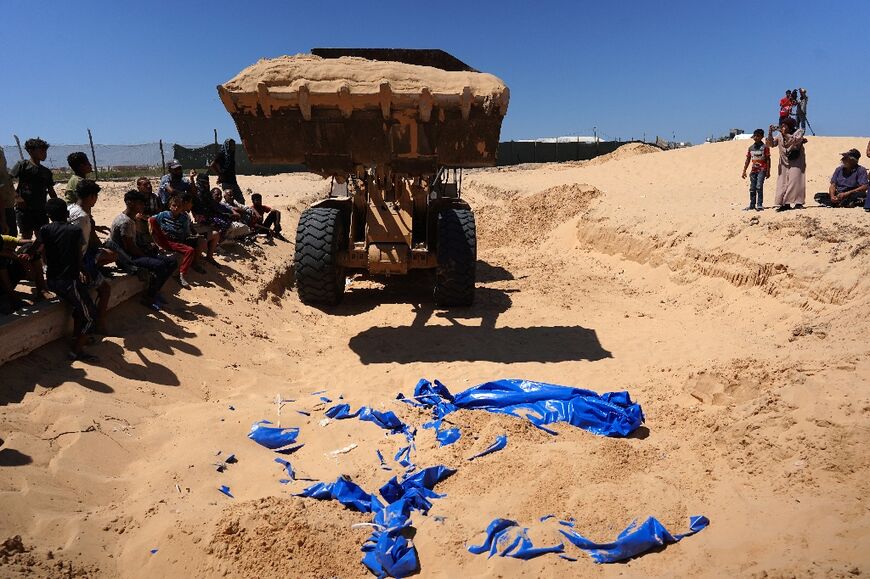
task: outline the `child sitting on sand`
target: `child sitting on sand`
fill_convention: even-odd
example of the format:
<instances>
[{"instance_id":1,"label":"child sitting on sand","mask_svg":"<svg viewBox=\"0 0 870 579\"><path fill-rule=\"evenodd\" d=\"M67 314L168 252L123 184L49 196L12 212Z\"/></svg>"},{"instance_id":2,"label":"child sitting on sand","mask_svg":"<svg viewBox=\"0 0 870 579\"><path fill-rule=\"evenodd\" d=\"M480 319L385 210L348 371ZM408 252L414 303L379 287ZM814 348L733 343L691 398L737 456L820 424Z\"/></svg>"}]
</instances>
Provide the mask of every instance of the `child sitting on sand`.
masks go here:
<instances>
[{"instance_id":1,"label":"child sitting on sand","mask_svg":"<svg viewBox=\"0 0 870 579\"><path fill-rule=\"evenodd\" d=\"M748 211L754 209L760 212L763 208L763 189L765 179L770 178L770 149L763 142L765 134L762 129L757 129L752 133L753 144L749 146L746 157L742 174L742 178L746 180L747 170L751 162L751 168L749 180L750 204L744 210Z\"/></svg>"},{"instance_id":2,"label":"child sitting on sand","mask_svg":"<svg viewBox=\"0 0 870 579\"><path fill-rule=\"evenodd\" d=\"M87 290L89 279L83 268L83 254L82 249L86 243L81 228L67 223L68 211L66 203L61 199L53 198L46 203L46 213L51 222L41 227L38 233L38 240L43 246L47 268L46 276L49 289L71 306L74 322L74 336L71 350L68 355L71 360L94 361L94 357L84 352L83 348L88 333L95 329L97 322L97 310Z\"/></svg>"}]
</instances>

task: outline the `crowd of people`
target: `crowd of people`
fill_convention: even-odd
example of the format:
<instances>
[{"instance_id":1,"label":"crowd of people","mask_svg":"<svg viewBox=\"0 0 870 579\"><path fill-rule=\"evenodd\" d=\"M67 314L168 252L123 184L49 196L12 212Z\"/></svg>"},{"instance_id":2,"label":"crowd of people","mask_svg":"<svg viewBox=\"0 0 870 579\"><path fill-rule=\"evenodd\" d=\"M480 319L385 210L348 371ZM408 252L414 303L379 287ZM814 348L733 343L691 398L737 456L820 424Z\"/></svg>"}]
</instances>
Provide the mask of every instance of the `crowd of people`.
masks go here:
<instances>
[{"instance_id":1,"label":"crowd of people","mask_svg":"<svg viewBox=\"0 0 870 579\"><path fill-rule=\"evenodd\" d=\"M762 129L756 129L752 135L753 143L748 147L741 178L746 179L749 169L749 204L744 211L762 211L764 184L771 174L771 149L776 147L779 153L776 189L774 204L777 212L804 208L806 200L806 145L808 141L805 135L808 126L807 113L808 96L805 88L788 90L780 102L778 125L769 125L767 133ZM821 207L850 208L862 207L870 213L870 198L868 194L868 170L860 164L861 152L853 148L841 153L840 163L834 170L830 180L828 191L815 193L814 199ZM867 144L866 155L870 158L870 143Z\"/></svg>"},{"instance_id":2,"label":"crowd of people","mask_svg":"<svg viewBox=\"0 0 870 579\"><path fill-rule=\"evenodd\" d=\"M85 152L70 153L67 160L72 173L63 191L63 198L57 196L52 171L44 165L50 144L36 137L24 143L29 158L20 160L10 171L0 148L0 302L5 302L5 311L14 311L25 305L15 289L24 278L32 281L34 302L58 297L71 307L75 331L68 357L73 360L93 359L83 348L91 335L106 335L106 316L110 295L110 263L126 273L138 275L147 284L139 302L157 312L168 303L162 292L167 281L175 274L179 288L190 289L189 272L207 273L204 264L221 269L213 254L220 243L226 240L253 241L259 234L283 240L280 211L262 204L262 196L249 190L250 204L246 203L235 173L235 141L226 140L208 171L217 174L217 187L210 187L208 172L201 174L192 169L186 177L181 163L173 159L168 165L169 173L163 176L155 193L150 178L141 176L123 198L124 208L109 225L97 225L92 214L102 187L88 176L94 170ZM91 289L96 293L96 303L91 297Z\"/></svg>"}]
</instances>

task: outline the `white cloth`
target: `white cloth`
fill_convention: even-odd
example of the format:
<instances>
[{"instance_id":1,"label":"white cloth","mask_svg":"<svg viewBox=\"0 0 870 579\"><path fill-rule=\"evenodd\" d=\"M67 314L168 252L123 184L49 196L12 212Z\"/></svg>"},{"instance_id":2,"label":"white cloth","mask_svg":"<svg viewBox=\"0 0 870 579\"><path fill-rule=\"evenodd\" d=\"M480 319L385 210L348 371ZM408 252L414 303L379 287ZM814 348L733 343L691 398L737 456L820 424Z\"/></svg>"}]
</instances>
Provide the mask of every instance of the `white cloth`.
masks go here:
<instances>
[{"instance_id":1,"label":"white cloth","mask_svg":"<svg viewBox=\"0 0 870 579\"><path fill-rule=\"evenodd\" d=\"M69 216L68 221L71 224L78 226L82 231L85 242L85 244L82 248L83 255L87 249L91 234L92 226L92 220L90 215L76 203L68 205Z\"/></svg>"}]
</instances>

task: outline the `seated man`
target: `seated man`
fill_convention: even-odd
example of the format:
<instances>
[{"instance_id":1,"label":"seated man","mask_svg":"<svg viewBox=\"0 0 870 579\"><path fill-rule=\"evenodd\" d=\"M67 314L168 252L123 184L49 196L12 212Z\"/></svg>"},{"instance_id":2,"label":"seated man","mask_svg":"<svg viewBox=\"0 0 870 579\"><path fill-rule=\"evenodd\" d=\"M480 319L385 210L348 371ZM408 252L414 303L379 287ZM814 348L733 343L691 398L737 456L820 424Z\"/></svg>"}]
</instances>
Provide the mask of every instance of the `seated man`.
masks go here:
<instances>
[{"instance_id":1,"label":"seated man","mask_svg":"<svg viewBox=\"0 0 870 579\"><path fill-rule=\"evenodd\" d=\"M16 238L12 236L2 235L2 245L0 245L0 291L7 298L11 311L15 311L25 304L14 292L15 288L22 279L28 278L34 283L33 296L35 302L52 299L54 296L46 289L43 273L43 266L38 250L38 244Z\"/></svg>"},{"instance_id":2,"label":"seated man","mask_svg":"<svg viewBox=\"0 0 870 579\"><path fill-rule=\"evenodd\" d=\"M859 165L860 152L854 148L842 153L841 165L834 172L831 179L828 193L818 193L813 197L820 205L831 207L853 208L864 205L867 197L868 185L868 172L863 166Z\"/></svg>"},{"instance_id":3,"label":"seated man","mask_svg":"<svg viewBox=\"0 0 870 579\"><path fill-rule=\"evenodd\" d=\"M166 208L161 205L159 196L153 192L153 189L151 181L148 177L142 176L137 179L136 184L137 191L140 193L144 200L143 214L148 216L155 215Z\"/></svg>"},{"instance_id":4,"label":"seated man","mask_svg":"<svg viewBox=\"0 0 870 579\"><path fill-rule=\"evenodd\" d=\"M189 193L185 195L188 199L183 199L181 195L174 195L169 198L169 209L149 218L153 241L165 251L182 253L182 257L179 272L179 283L183 289L189 289L190 285L186 278L187 273L191 268L200 273L206 272L197 262L198 253L206 250L207 243L205 237L193 235L190 218L185 208L190 202Z\"/></svg>"},{"instance_id":5,"label":"seated man","mask_svg":"<svg viewBox=\"0 0 870 579\"><path fill-rule=\"evenodd\" d=\"M258 231L263 231L271 237L273 234L280 239L285 240L281 234L282 229L281 224L281 214L279 210L266 206L262 204L262 195L254 192L251 196L252 206L251 208L254 214L255 223Z\"/></svg>"},{"instance_id":6,"label":"seated man","mask_svg":"<svg viewBox=\"0 0 870 579\"><path fill-rule=\"evenodd\" d=\"M126 262L149 273L147 288L140 302L151 309L159 310L167 301L158 293L177 266L176 257L160 254L157 247L147 238L142 235L136 223L137 218L144 213L145 198L137 190L131 190L124 195L125 210L114 219L111 228L110 241L117 249L119 262Z\"/></svg>"},{"instance_id":7,"label":"seated man","mask_svg":"<svg viewBox=\"0 0 870 579\"><path fill-rule=\"evenodd\" d=\"M196 172L192 170L189 177L183 177L182 165L177 160L173 159L169 163L169 174L163 176L158 190L158 194L161 205L164 209L168 209L168 204L169 198L173 195L180 195L184 193L193 193L196 176Z\"/></svg>"}]
</instances>

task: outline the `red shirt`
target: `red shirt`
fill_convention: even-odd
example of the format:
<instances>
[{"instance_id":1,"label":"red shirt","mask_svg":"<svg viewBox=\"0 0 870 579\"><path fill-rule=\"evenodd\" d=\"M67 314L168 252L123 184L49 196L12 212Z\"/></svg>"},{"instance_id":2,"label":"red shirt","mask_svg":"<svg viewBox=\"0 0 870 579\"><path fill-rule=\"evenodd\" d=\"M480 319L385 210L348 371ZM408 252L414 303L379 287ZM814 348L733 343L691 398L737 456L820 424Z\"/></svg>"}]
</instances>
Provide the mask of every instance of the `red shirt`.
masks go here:
<instances>
[{"instance_id":1,"label":"red shirt","mask_svg":"<svg viewBox=\"0 0 870 579\"><path fill-rule=\"evenodd\" d=\"M762 143L753 143L748 149L746 158L751 161L751 173L767 172L768 168L770 165L770 149Z\"/></svg>"},{"instance_id":2,"label":"red shirt","mask_svg":"<svg viewBox=\"0 0 870 579\"><path fill-rule=\"evenodd\" d=\"M787 97L783 97L780 101L780 117L790 116L791 110L795 103Z\"/></svg>"}]
</instances>

